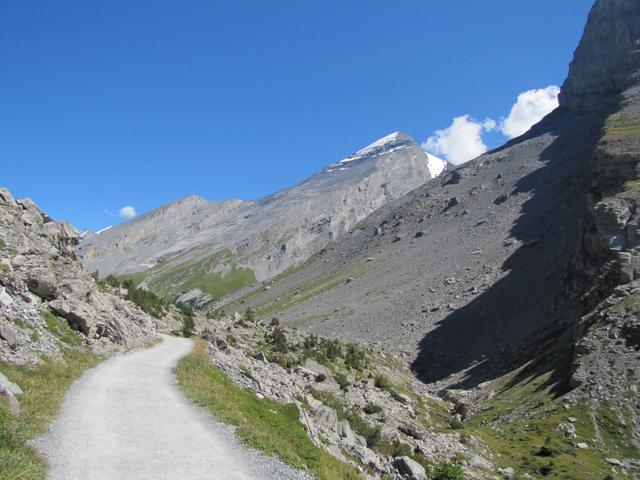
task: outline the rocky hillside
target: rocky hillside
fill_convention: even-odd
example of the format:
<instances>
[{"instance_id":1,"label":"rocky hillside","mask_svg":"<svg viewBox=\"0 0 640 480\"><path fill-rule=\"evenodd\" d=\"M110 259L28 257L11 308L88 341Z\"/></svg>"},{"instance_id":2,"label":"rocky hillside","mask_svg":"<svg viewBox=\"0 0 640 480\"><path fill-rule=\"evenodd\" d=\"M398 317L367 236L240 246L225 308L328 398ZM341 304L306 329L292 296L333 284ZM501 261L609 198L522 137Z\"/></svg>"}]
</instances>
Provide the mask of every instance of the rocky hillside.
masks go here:
<instances>
[{"instance_id":1,"label":"rocky hillside","mask_svg":"<svg viewBox=\"0 0 640 480\"><path fill-rule=\"evenodd\" d=\"M34 364L46 357L60 358L60 349L71 345L89 343L98 353L139 346L155 340L157 321L131 302L125 300L119 292L100 285L84 271L75 256L75 249L80 239L78 231L68 223L52 221L31 199L15 200L7 189L0 189L0 361L17 364Z\"/></svg>"},{"instance_id":2,"label":"rocky hillside","mask_svg":"<svg viewBox=\"0 0 640 480\"><path fill-rule=\"evenodd\" d=\"M638 242L638 164L640 153L640 2L628 0L598 0L593 8L561 94L560 107L525 134L384 206L304 263L217 307L231 311L252 306L260 317L276 316L280 321L317 334L371 344L400 353L429 390L455 402L464 414L464 429L485 439L502 458L495 462L524 475L576 478L599 474L620 478L637 476L640 465L640 406L636 401L640 380L638 313L640 309L640 250Z\"/></svg>"},{"instance_id":3,"label":"rocky hillside","mask_svg":"<svg viewBox=\"0 0 640 480\"><path fill-rule=\"evenodd\" d=\"M265 283L238 301L266 314L278 313L283 320L317 333L382 344L389 349L406 351L411 358L421 351L421 364L429 381L440 380L478 364L499 366L498 352L529 338L534 332L557 323L560 316L582 312L582 305L573 295L558 305L557 297L565 284L570 265L583 244L584 226L592 212L606 208L600 204L588 205L599 183L616 181L620 184L634 180L637 158L631 125L611 126L618 118L630 122L638 103L627 92L623 108L618 105L620 88L635 85L632 73L626 77L617 70L638 72L626 62L612 62L612 58L633 58L637 36L632 20L638 7L635 2L603 2L597 2L563 90L561 106L522 136L422 186L374 212L340 240L329 245L300 268L294 268ZM605 241L605 250L628 237L635 223L628 224L635 207L627 204L624 215L602 214L601 228L614 228ZM623 152L605 165L601 159L608 148ZM601 85L585 69L598 71ZM621 143L614 147L611 142L612 130ZM625 253L620 257L628 264L634 262ZM610 43L609 34L621 40ZM603 201L620 204L620 198ZM592 56L605 63L592 62Z\"/></svg>"},{"instance_id":4,"label":"rocky hillside","mask_svg":"<svg viewBox=\"0 0 640 480\"><path fill-rule=\"evenodd\" d=\"M88 271L99 271L101 275L143 272L135 277L145 287L165 296L192 290L217 298L258 280L267 279L304 260L331 241L340 237L358 222L377 209L422 184L443 168L442 162L426 154L406 135L396 132L323 169L301 183L257 201L250 202L237 200L215 203L193 196L170 204L83 240L78 247L79 257Z\"/></svg>"}]
</instances>

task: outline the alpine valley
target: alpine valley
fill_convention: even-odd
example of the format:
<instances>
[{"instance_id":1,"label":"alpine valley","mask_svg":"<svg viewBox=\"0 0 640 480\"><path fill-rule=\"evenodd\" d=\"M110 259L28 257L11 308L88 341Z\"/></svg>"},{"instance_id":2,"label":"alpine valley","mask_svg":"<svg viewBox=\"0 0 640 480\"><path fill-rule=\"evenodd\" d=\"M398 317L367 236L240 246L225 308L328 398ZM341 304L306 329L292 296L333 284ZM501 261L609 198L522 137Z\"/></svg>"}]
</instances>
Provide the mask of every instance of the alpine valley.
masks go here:
<instances>
[{"instance_id":1,"label":"alpine valley","mask_svg":"<svg viewBox=\"0 0 640 480\"><path fill-rule=\"evenodd\" d=\"M559 106L523 135L458 167L426 153L407 134L395 132L324 168L298 184L258 200L208 201L194 194L99 232L81 234L66 222L55 222L29 199L16 200L7 189L0 190L0 366L0 392L7 404L0 403L0 468L27 456L35 433L15 419L34 406L28 388L39 393L35 372L51 372L51 362L64 361L74 372L57 394L58 402L71 380L106 356L155 343L159 333L195 338L193 351L177 363L175 374L182 393L223 422L234 425L240 441L290 465L282 478L461 479L640 479L640 2L636 0L596 0L559 95Z\"/></svg>"}]
</instances>

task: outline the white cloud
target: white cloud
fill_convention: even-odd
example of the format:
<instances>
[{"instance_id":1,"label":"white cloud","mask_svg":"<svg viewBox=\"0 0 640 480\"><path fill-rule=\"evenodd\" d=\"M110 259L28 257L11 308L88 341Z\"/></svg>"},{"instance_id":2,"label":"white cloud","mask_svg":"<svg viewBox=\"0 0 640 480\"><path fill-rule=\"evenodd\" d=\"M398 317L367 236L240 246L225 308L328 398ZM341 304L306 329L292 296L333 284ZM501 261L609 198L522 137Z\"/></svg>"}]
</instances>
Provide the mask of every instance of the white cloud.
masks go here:
<instances>
[{"instance_id":1,"label":"white cloud","mask_svg":"<svg viewBox=\"0 0 640 480\"><path fill-rule=\"evenodd\" d=\"M129 219L135 217L137 214L135 208L132 206L126 206L121 208L118 212L121 217L127 218Z\"/></svg>"},{"instance_id":2,"label":"white cloud","mask_svg":"<svg viewBox=\"0 0 640 480\"><path fill-rule=\"evenodd\" d=\"M535 89L526 91L518 95L516 102L512 107L509 116L501 121L500 125L500 129L508 138L513 138L523 134L550 112L558 106L558 96L560 89L558 86L552 85L542 89Z\"/></svg>"},{"instance_id":3,"label":"white cloud","mask_svg":"<svg viewBox=\"0 0 640 480\"><path fill-rule=\"evenodd\" d=\"M489 131L495 129L497 125L495 121L491 119L487 119L481 122L476 121L468 115L464 115L455 118L450 126L444 129L438 130L422 144L422 148L431 153L445 156L448 161L454 164L460 164L472 159L483 153L487 150L487 146L483 142L481 134L485 131Z\"/></svg>"}]
</instances>

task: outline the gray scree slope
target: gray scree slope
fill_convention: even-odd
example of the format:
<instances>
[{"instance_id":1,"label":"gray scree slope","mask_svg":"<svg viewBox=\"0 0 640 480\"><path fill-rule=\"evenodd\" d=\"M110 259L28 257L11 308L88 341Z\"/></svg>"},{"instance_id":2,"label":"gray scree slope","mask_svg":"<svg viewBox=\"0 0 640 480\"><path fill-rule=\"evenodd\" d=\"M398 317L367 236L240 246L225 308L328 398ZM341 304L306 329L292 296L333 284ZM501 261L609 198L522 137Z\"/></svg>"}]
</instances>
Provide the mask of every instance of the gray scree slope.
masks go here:
<instances>
[{"instance_id":1,"label":"gray scree slope","mask_svg":"<svg viewBox=\"0 0 640 480\"><path fill-rule=\"evenodd\" d=\"M182 396L175 385L172 369L180 357L186 355L192 348L192 341L173 337L164 337L164 343L151 349L111 358L86 374L72 386L65 400L60 417L45 436L38 440L38 446L50 463L49 480L123 480L127 479L170 480L185 478L192 480L229 479L245 480L262 479L308 479L306 475L292 470L277 460L266 457L238 445L230 429L220 424L199 410Z\"/></svg>"},{"instance_id":2,"label":"gray scree slope","mask_svg":"<svg viewBox=\"0 0 640 480\"><path fill-rule=\"evenodd\" d=\"M173 263L190 262L224 249L230 250L237 265L252 269L259 280L268 278L305 259L331 241L343 235L346 231L373 211L431 179L436 159L430 157L407 135L396 132L379 140L348 157L325 168L299 184L256 201L231 200L223 202L209 202L197 196L191 196L164 206L98 234L85 236L78 249L79 256L87 271L99 270L102 275L131 273L144 270L185 252Z\"/></svg>"},{"instance_id":3,"label":"gray scree slope","mask_svg":"<svg viewBox=\"0 0 640 480\"><path fill-rule=\"evenodd\" d=\"M632 120L638 109L640 69L640 3L635 0L599 1L595 4L560 97L560 107L524 135L419 188L379 209L343 238L320 252L303 268L276 279L268 290L262 289L246 297L245 303L232 305L238 309L253 306L313 332L361 341L378 342L389 348L406 350L409 358L418 357L413 365L426 382L463 380L463 386L472 387L526 361L541 344L541 336L553 337L570 328L584 312L579 293L565 292L571 263L579 260L588 242L590 191L596 185L637 180L637 152L632 148L600 161L592 172L595 147L602 138L605 122L615 111ZM636 212L635 204L615 198L616 208L596 207L598 230L612 230L611 239L636 238L626 228L624 209ZM629 125L623 125L627 136L634 132ZM588 266L576 266L588 275ZM323 283L334 288L313 288Z\"/></svg>"}]
</instances>

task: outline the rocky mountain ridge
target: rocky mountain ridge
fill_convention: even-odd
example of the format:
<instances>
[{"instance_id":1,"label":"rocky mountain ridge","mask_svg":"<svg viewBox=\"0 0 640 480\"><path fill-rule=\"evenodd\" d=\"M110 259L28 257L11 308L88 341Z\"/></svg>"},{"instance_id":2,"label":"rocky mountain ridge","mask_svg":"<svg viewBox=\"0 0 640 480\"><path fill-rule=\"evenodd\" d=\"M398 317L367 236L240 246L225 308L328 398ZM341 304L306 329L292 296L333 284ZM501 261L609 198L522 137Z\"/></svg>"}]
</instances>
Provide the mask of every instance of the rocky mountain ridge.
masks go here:
<instances>
[{"instance_id":1,"label":"rocky mountain ridge","mask_svg":"<svg viewBox=\"0 0 640 480\"><path fill-rule=\"evenodd\" d=\"M302 261L331 241L341 236L350 228L369 214L391 200L397 198L432 178L432 174L443 169L443 163L434 157L428 155L405 134L394 132L342 160L332 164L297 185L253 202L234 200L217 203L193 196L174 202L96 235L84 238L78 248L79 257L88 271L98 270L101 275L143 272L145 287L163 294L197 289L214 297L240 286L268 278Z\"/></svg>"},{"instance_id":2,"label":"rocky mountain ridge","mask_svg":"<svg viewBox=\"0 0 640 480\"><path fill-rule=\"evenodd\" d=\"M34 364L45 358L60 358L60 349L69 347L67 341L74 343L89 343L95 351L104 353L141 346L155 339L158 321L124 298L119 293L104 291L82 268L75 256L75 249L80 239L79 233L70 223L54 221L29 199L16 200L6 188L0 190L0 361L19 364Z\"/></svg>"}]
</instances>

